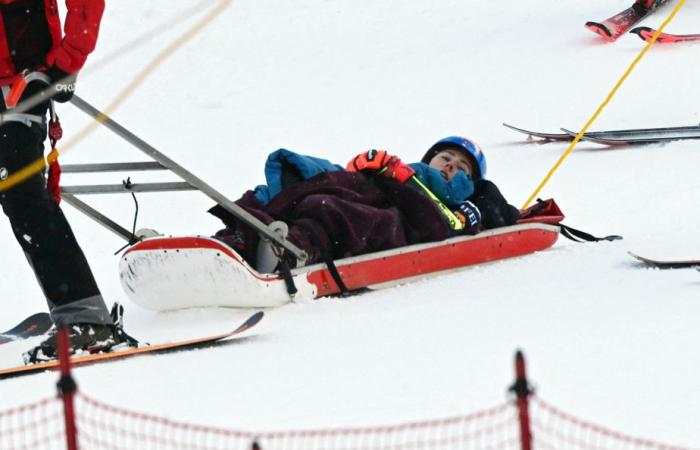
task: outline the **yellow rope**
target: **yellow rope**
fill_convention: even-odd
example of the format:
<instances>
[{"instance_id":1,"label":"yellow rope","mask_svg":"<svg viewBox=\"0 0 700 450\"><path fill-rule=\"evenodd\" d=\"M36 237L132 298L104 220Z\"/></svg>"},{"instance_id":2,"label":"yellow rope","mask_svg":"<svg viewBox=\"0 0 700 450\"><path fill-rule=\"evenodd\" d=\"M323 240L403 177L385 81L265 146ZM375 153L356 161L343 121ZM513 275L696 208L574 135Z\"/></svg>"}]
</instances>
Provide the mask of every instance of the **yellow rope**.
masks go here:
<instances>
[{"instance_id":1,"label":"yellow rope","mask_svg":"<svg viewBox=\"0 0 700 450\"><path fill-rule=\"evenodd\" d=\"M648 51L655 43L658 37L675 16L684 4L686 0L681 0L677 5L669 16L654 34L651 39L645 46L615 85L605 100L598 108L594 114L576 136L562 156L558 160L545 177L536 189L523 205L521 209L526 209L537 196L559 167L572 151L592 124L598 117L614 96L636 66Z\"/></svg>"},{"instance_id":2,"label":"yellow rope","mask_svg":"<svg viewBox=\"0 0 700 450\"><path fill-rule=\"evenodd\" d=\"M134 78L115 98L105 109L105 113L98 117L62 145L62 154L86 137L100 125L105 123L108 118L106 114L110 114L128 98L145 79L161 64L177 50L196 35L227 8L234 0L223 0L191 28L184 33L155 57L148 65L137 74ZM44 169L46 160L42 157L24 167L4 180L0 182L0 193L12 187Z\"/></svg>"}]
</instances>

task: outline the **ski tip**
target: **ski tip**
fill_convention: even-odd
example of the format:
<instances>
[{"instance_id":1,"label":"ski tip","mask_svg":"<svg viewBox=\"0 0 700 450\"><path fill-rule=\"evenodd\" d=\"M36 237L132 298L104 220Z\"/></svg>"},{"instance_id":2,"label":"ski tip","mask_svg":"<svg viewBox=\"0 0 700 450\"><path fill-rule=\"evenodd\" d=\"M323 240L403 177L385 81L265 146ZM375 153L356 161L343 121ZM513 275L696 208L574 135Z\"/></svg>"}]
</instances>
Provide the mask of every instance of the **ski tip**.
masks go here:
<instances>
[{"instance_id":1,"label":"ski tip","mask_svg":"<svg viewBox=\"0 0 700 450\"><path fill-rule=\"evenodd\" d=\"M631 251L627 251L628 255L629 255L634 258L639 260L643 260L644 258L636 254Z\"/></svg>"},{"instance_id":2,"label":"ski tip","mask_svg":"<svg viewBox=\"0 0 700 450\"><path fill-rule=\"evenodd\" d=\"M631 251L626 252L638 262L643 264L645 266L651 267L655 267L654 261L639 255Z\"/></svg>"},{"instance_id":3,"label":"ski tip","mask_svg":"<svg viewBox=\"0 0 700 450\"><path fill-rule=\"evenodd\" d=\"M643 41L647 42L651 41L656 30L649 27L637 27L631 30L630 29L630 33L638 35ZM664 42L660 35L658 40L657 38L657 42Z\"/></svg>"},{"instance_id":4,"label":"ski tip","mask_svg":"<svg viewBox=\"0 0 700 450\"><path fill-rule=\"evenodd\" d=\"M247 329L257 324L264 316L264 312L262 311L258 311L248 318L239 328L242 329Z\"/></svg>"},{"instance_id":5,"label":"ski tip","mask_svg":"<svg viewBox=\"0 0 700 450\"><path fill-rule=\"evenodd\" d=\"M611 42L615 40L615 38L607 27L601 23L589 21L585 25L586 28L599 35L607 42Z\"/></svg>"},{"instance_id":6,"label":"ski tip","mask_svg":"<svg viewBox=\"0 0 700 450\"><path fill-rule=\"evenodd\" d=\"M641 27L637 27L630 30L629 33L638 35L639 36L644 40L646 40L644 36L644 34L651 33L649 32L653 33L654 31L652 28L643 26L639 26Z\"/></svg>"}]
</instances>

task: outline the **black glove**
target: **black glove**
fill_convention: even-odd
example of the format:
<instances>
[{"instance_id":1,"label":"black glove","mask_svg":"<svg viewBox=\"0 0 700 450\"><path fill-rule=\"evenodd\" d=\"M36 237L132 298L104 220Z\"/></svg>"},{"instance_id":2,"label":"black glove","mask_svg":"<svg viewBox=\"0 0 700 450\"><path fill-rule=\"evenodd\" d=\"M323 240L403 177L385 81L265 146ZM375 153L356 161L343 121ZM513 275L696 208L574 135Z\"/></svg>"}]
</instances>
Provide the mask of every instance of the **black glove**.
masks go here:
<instances>
[{"instance_id":1,"label":"black glove","mask_svg":"<svg viewBox=\"0 0 700 450\"><path fill-rule=\"evenodd\" d=\"M458 211L456 211L461 221L463 222L465 230L472 231L481 224L481 213L478 207L470 201L467 200L462 202L458 205Z\"/></svg>"},{"instance_id":2,"label":"black glove","mask_svg":"<svg viewBox=\"0 0 700 450\"><path fill-rule=\"evenodd\" d=\"M68 74L55 66L51 66L46 72L55 88L51 93L52 99L60 103L64 103L70 101L73 96L76 86L77 74Z\"/></svg>"}]
</instances>

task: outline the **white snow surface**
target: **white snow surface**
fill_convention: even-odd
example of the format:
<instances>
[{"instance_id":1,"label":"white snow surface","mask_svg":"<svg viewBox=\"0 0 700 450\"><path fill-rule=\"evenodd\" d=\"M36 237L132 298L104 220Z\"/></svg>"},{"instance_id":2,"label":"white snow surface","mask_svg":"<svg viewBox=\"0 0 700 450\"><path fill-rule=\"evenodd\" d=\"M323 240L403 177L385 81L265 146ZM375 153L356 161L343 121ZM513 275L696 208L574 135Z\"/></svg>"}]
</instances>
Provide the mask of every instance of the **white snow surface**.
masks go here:
<instances>
[{"instance_id":1,"label":"white snow surface","mask_svg":"<svg viewBox=\"0 0 700 450\"><path fill-rule=\"evenodd\" d=\"M75 369L80 390L113 405L190 422L252 431L389 424L463 414L501 403L513 378L514 350L524 350L531 380L544 400L572 414L628 434L684 446L700 447L699 412L700 273L694 270L661 271L640 267L626 251L659 258L700 258L700 141L618 148L580 143L539 195L556 199L567 216L565 223L598 235L622 234L624 241L581 244L562 239L549 250L346 299L324 299L272 309L247 338L236 345L127 360ZM466 135L479 142L488 157L488 173L512 203L521 207L567 147L562 143L538 144L501 126L502 122L541 131L582 128L645 44L630 34L609 45L583 27L587 20L601 20L628 6L632 0L440 1L236 0L209 26L156 68L113 113L113 118L233 199L262 181L266 154L281 147L342 163L368 148L384 148L408 161L417 161L431 144L446 135ZM158 54L219 2L120 0L108 4L98 45L79 80L79 96L104 109ZM592 130L694 125L700 123L700 44L654 46L594 124ZM66 204L65 211L92 266L107 302L124 302L128 332L145 341L157 342L217 333L233 328L252 311L204 308L155 314L130 303L119 284L115 252L125 242ZM222 225L205 211L213 202L198 193L139 194L139 225L170 234L213 234ZM7 329L28 314L47 309L42 294L4 218L1 233L3 304L0 329ZM143 155L102 127L64 152L62 164L146 160ZM55 395L55 372L0 381L0 410ZM135 208L130 196L105 195L83 199L129 228ZM700 21L700 3L689 1L666 31L694 34ZM63 184L118 183L129 174L134 183L154 180L146 173L64 176ZM59 108L67 141L90 121L68 104ZM1 366L20 364L20 353L39 341L35 339L0 347ZM673 1L640 24L657 28L678 2Z\"/></svg>"}]
</instances>

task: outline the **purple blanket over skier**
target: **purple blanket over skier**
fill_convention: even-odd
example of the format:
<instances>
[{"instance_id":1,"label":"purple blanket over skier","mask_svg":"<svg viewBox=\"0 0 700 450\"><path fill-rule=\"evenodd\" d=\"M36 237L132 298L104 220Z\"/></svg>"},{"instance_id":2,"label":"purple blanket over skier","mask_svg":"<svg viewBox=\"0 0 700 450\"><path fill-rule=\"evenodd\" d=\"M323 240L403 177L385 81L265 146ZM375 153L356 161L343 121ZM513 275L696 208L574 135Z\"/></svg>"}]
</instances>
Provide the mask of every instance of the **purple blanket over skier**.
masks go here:
<instances>
[{"instance_id":1,"label":"purple blanket over skier","mask_svg":"<svg viewBox=\"0 0 700 450\"><path fill-rule=\"evenodd\" d=\"M246 192L236 203L266 224L279 219L289 225L289 240L309 254L309 264L323 259L323 252L334 259L399 247L415 243L443 240L450 236L450 232L435 204L428 198L415 189L384 178L367 176L361 173L340 171L322 173L304 181L300 181L284 189L264 206L255 197L253 191ZM227 228L218 232L216 236L230 243L249 261L254 261L258 235L253 229L240 222L220 206L215 206L210 212L223 220Z\"/></svg>"}]
</instances>

